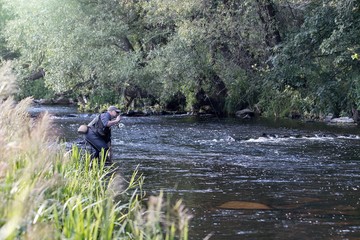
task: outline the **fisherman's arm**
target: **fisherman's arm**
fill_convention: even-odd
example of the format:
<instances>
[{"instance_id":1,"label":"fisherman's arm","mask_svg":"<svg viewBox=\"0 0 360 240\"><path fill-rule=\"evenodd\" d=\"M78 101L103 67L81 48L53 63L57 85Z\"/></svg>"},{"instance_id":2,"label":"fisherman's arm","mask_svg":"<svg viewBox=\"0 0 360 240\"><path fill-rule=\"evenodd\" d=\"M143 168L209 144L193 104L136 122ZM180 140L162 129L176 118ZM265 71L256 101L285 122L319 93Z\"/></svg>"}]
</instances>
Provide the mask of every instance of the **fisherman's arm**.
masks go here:
<instances>
[{"instance_id":1,"label":"fisherman's arm","mask_svg":"<svg viewBox=\"0 0 360 240\"><path fill-rule=\"evenodd\" d=\"M111 120L108 121L106 126L109 127L110 127L119 123L121 119L120 115L115 118L117 119Z\"/></svg>"}]
</instances>

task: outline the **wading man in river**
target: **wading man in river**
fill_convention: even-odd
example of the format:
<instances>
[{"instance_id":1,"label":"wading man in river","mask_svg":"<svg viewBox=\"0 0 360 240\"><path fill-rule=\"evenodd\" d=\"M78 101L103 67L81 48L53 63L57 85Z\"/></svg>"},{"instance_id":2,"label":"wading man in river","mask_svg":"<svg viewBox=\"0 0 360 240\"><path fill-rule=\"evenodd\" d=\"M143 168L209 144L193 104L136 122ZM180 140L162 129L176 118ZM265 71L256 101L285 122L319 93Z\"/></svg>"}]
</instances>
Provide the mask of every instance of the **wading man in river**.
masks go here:
<instances>
[{"instance_id":1,"label":"wading man in river","mask_svg":"<svg viewBox=\"0 0 360 240\"><path fill-rule=\"evenodd\" d=\"M89 129L85 137L86 141L94 148L95 152L93 155L93 158L99 158L101 151L104 150L104 153L107 154L106 159L107 162L111 162L111 158L109 149L111 145L111 127L119 123L120 121L120 110L114 106L110 106L106 112L102 113L93 119L88 125Z\"/></svg>"}]
</instances>

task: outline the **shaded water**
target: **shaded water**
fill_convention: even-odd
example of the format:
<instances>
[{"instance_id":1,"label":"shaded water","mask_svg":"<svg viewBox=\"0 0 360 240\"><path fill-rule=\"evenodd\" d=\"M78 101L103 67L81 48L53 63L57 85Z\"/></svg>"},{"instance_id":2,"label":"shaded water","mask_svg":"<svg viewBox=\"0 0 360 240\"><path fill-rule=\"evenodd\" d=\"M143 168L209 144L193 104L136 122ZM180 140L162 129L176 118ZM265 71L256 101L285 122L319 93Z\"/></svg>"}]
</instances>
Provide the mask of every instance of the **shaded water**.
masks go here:
<instances>
[{"instance_id":1,"label":"shaded water","mask_svg":"<svg viewBox=\"0 0 360 240\"><path fill-rule=\"evenodd\" d=\"M358 239L360 235L360 129L356 126L329 126L324 124L289 121L276 122L263 120L251 121L242 121L233 119L201 118L186 116L158 116L154 117L123 118L124 128L113 130L114 157L119 163L125 176L130 176L138 164L139 170L145 177L145 189L149 195L156 194L161 189L173 199L182 198L194 217L191 222L190 239L202 239L210 235L212 239ZM76 109L64 107L45 108L32 108L33 112L47 110L54 113L54 120L62 136L69 142L80 140L76 130L79 124L88 123L94 115L76 113ZM229 201L261 203L269 207L268 210L222 208L218 207Z\"/></svg>"}]
</instances>

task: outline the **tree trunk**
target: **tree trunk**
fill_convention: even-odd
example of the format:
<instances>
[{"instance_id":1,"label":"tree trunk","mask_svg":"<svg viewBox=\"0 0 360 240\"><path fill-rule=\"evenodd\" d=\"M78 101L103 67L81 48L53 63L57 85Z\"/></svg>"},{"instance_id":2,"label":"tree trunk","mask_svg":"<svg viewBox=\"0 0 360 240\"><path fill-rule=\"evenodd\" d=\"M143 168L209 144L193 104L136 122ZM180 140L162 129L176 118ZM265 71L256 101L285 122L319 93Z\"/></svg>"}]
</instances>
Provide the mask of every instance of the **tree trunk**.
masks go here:
<instances>
[{"instance_id":1,"label":"tree trunk","mask_svg":"<svg viewBox=\"0 0 360 240\"><path fill-rule=\"evenodd\" d=\"M265 37L266 44L268 47L272 47L279 44L282 41L279 29L277 28L276 12L274 4L271 0L256 0L256 1L258 5L258 14L261 22L263 23L266 36Z\"/></svg>"}]
</instances>

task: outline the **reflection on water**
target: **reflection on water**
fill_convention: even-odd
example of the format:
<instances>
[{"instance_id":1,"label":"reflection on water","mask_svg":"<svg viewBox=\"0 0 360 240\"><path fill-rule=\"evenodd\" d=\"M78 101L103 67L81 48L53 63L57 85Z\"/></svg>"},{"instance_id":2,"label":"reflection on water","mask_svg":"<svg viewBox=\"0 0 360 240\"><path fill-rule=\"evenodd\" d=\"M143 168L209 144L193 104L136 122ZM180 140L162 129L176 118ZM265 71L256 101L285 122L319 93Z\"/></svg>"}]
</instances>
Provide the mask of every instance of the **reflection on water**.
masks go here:
<instances>
[{"instance_id":1,"label":"reflection on water","mask_svg":"<svg viewBox=\"0 0 360 240\"><path fill-rule=\"evenodd\" d=\"M190 239L202 239L210 234L212 239L352 239L360 236L360 161L359 157L360 131L357 126L332 126L316 123L306 123L290 121L241 121L232 119L198 118L186 116L123 118L124 128L113 130L113 138L114 154L125 175L130 176L137 165L145 177L145 190L150 194L157 194L160 189L175 199L182 198L194 216L191 222ZM55 110L56 114L54 120L62 135L68 141L77 141L79 137L76 132L78 126L91 120L93 115L76 113L72 111L63 113ZM268 206L269 209L244 207L244 206Z\"/></svg>"}]
</instances>

